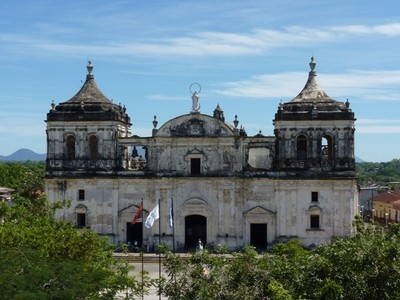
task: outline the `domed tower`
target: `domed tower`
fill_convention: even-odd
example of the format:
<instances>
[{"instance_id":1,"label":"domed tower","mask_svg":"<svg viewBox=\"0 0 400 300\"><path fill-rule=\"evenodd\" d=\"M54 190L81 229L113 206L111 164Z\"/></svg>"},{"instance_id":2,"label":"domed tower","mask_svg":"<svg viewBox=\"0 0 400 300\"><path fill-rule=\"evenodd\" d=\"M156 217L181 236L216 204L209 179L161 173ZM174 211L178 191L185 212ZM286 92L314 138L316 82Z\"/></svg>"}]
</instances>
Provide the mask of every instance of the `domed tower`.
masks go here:
<instances>
[{"instance_id":1,"label":"domed tower","mask_svg":"<svg viewBox=\"0 0 400 300\"><path fill-rule=\"evenodd\" d=\"M93 174L110 174L123 167L126 160L127 150L118 148L117 142L119 137L130 137L130 119L126 112L125 107L115 104L102 93L96 84L92 73L93 67L90 60L87 65L87 72L86 80L78 93L68 100L57 105L53 102L51 110L47 113L47 155L46 176L55 177L67 175L72 177Z\"/></svg>"},{"instance_id":2,"label":"domed tower","mask_svg":"<svg viewBox=\"0 0 400 300\"><path fill-rule=\"evenodd\" d=\"M311 57L309 77L302 91L290 102L280 104L274 120L276 143L276 150L275 169L280 172L281 176L311 178L338 177L355 177L354 142L354 126L355 118L348 101L342 102L337 101L328 96L321 88L318 82L314 58Z\"/></svg>"}]
</instances>

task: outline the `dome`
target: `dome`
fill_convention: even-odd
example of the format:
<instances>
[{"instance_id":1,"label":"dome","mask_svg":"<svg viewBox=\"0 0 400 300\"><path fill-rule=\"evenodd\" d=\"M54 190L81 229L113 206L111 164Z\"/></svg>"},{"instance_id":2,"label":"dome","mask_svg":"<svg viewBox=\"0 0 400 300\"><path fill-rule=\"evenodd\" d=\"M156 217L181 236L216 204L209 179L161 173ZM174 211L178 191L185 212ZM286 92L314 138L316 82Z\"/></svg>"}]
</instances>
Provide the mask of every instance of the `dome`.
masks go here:
<instances>
[{"instance_id":1,"label":"dome","mask_svg":"<svg viewBox=\"0 0 400 300\"><path fill-rule=\"evenodd\" d=\"M316 64L314 59L312 56L310 64L311 71L309 73L308 79L302 91L294 98L290 102L280 103L278 111L276 115L276 120L284 119L287 120L294 119L292 120L319 119L354 119L354 115L349 107L349 101L343 102L337 101L332 98L320 87L315 69Z\"/></svg>"},{"instance_id":2,"label":"dome","mask_svg":"<svg viewBox=\"0 0 400 300\"><path fill-rule=\"evenodd\" d=\"M126 123L130 123L130 118L126 113L126 109L120 105L115 104L103 94L97 85L92 74L93 66L89 60L87 67L88 72L85 82L79 91L70 99L57 105L52 105L52 108L48 114L47 120L52 121L56 120L69 121L79 120L80 121L115 120L122 121Z\"/></svg>"},{"instance_id":3,"label":"dome","mask_svg":"<svg viewBox=\"0 0 400 300\"><path fill-rule=\"evenodd\" d=\"M320 86L317 77L316 71L314 71L316 64L312 56L310 64L311 71L309 72L309 76L307 81L303 89L295 98L291 100L291 102L300 103L313 103L317 102L322 103L337 102L326 94L324 90Z\"/></svg>"},{"instance_id":4,"label":"dome","mask_svg":"<svg viewBox=\"0 0 400 300\"><path fill-rule=\"evenodd\" d=\"M170 137L168 136L181 137L206 137L233 136L234 134L232 129L224 122L220 119L203 114L199 113L182 115L168 121L160 127L155 135L159 137L163 136Z\"/></svg>"}]
</instances>

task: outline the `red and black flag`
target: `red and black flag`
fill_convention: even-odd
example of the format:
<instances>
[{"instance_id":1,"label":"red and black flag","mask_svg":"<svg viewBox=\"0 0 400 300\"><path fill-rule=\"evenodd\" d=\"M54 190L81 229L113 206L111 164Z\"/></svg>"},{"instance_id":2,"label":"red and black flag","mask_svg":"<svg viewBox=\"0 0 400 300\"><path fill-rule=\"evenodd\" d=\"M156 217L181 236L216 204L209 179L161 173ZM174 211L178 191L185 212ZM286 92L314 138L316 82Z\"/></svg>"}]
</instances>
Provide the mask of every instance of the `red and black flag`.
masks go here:
<instances>
[{"instance_id":1,"label":"red and black flag","mask_svg":"<svg viewBox=\"0 0 400 300\"><path fill-rule=\"evenodd\" d=\"M141 201L141 203L135 215L133 221L132 219L132 224L135 224L140 217L141 215L141 213L143 209L143 201Z\"/></svg>"}]
</instances>

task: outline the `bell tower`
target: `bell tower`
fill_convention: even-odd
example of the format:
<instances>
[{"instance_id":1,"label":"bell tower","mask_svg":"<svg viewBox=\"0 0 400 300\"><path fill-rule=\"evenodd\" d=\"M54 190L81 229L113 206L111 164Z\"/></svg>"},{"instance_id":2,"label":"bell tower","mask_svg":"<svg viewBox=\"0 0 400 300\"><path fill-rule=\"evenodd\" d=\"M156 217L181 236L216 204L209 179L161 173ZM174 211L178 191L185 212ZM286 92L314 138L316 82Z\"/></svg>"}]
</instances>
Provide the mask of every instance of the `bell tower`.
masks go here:
<instances>
[{"instance_id":1,"label":"bell tower","mask_svg":"<svg viewBox=\"0 0 400 300\"><path fill-rule=\"evenodd\" d=\"M295 177L300 176L304 178L349 177L355 177L354 139L355 123L354 113L349 107L349 101L341 102L335 100L328 96L320 86L317 79L317 74L315 70L316 64L315 60L311 57L309 77L303 89L291 102L280 103L274 121L276 144L275 168L282 176Z\"/></svg>"},{"instance_id":2,"label":"bell tower","mask_svg":"<svg viewBox=\"0 0 400 300\"><path fill-rule=\"evenodd\" d=\"M119 169L123 168L127 160L127 150L117 148L118 137L130 137L130 119L126 112L125 107L115 104L104 95L98 87L94 79L92 62L87 63L87 73L86 80L80 90L70 99L57 105L53 101L51 110L47 113L47 153L46 176L51 177L74 176L84 176L92 174L111 174Z\"/></svg>"}]
</instances>

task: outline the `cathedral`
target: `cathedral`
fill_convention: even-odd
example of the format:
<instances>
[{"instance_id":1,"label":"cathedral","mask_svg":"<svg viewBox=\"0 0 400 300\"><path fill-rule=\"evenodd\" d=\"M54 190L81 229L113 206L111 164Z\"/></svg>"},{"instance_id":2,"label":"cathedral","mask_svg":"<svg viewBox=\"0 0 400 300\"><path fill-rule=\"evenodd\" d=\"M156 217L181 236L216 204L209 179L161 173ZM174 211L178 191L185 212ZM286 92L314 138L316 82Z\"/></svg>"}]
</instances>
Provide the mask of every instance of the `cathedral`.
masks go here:
<instances>
[{"instance_id":1,"label":"cathedral","mask_svg":"<svg viewBox=\"0 0 400 300\"><path fill-rule=\"evenodd\" d=\"M290 101L278 103L273 121L274 135L266 136L260 133L249 137L235 116L232 124L225 122L224 112L218 104L211 115L200 112L200 85L191 85L192 103L186 115L174 116L160 127L155 115L151 136L141 137L132 132L127 107L115 103L105 96L95 82L92 63L88 62L86 80L81 88L71 99L57 104L53 102L46 118L47 150L45 190L50 201L70 200L71 205L57 211L57 218L71 222L78 228L89 228L100 235L107 236L112 243L131 243L149 249L163 242L176 251L186 251L194 248L199 240L208 247L220 245L236 251L247 244L263 250L275 243L297 238L307 247L327 243L334 238L353 235L352 221L357 212L358 196L355 174L354 142L355 118L349 103L334 100L323 91L318 82L315 62L312 57L307 81L302 91ZM158 215L153 226L145 226L146 218L158 207Z\"/></svg>"}]
</instances>

